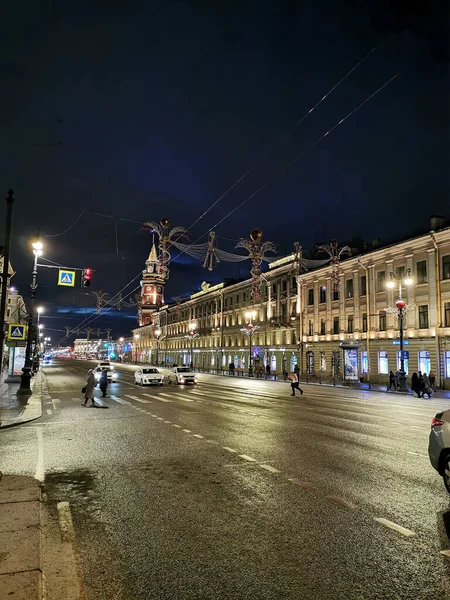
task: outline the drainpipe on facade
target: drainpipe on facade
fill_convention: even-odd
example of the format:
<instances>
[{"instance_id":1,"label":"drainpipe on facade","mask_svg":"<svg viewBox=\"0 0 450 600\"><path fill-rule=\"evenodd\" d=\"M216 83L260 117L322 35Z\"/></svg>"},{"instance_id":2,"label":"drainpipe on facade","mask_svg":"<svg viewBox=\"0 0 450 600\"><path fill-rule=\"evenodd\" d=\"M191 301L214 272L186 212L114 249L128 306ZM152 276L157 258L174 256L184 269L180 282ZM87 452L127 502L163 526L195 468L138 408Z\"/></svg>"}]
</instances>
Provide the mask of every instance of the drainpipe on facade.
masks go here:
<instances>
[{"instance_id":1,"label":"drainpipe on facade","mask_svg":"<svg viewBox=\"0 0 450 600\"><path fill-rule=\"evenodd\" d=\"M358 264L365 270L366 276L366 318L367 324L366 339L367 361L367 375L368 389L371 389L370 376L371 369L370 368L370 305L370 284L368 268L361 262L361 258L359 255L358 260Z\"/></svg>"},{"instance_id":2,"label":"drainpipe on facade","mask_svg":"<svg viewBox=\"0 0 450 600\"><path fill-rule=\"evenodd\" d=\"M441 359L440 342L439 331L442 326L442 317L441 296L440 273L439 264L440 266L439 253L439 248L435 236L435 232L432 230L430 234L433 245L435 249L435 273L437 297L437 314L436 337L437 359L437 379L441 388L443 388L443 377L441 377L442 370L441 367Z\"/></svg>"}]
</instances>

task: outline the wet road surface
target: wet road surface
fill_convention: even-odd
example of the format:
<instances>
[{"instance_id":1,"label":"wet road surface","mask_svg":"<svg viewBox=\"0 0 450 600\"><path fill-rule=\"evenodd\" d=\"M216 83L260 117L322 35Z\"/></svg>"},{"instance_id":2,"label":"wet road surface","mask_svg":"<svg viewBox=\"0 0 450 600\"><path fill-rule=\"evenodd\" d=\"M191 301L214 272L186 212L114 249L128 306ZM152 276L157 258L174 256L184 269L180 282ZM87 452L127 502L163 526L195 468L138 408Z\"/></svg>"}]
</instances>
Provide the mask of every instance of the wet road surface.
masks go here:
<instances>
[{"instance_id":1,"label":"wet road surface","mask_svg":"<svg viewBox=\"0 0 450 600\"><path fill-rule=\"evenodd\" d=\"M48 393L41 420L0 433L0 471L42 478L50 506L69 501L89 600L208 599L240 600L315 599L437 599L449 597L450 560L439 553L450 548L449 501L442 482L428 462L427 445L431 417L449 402L445 400L428 400L307 385L303 397L291 398L289 384L202 375L197 387L169 386L146 388L134 386L131 368L118 365L119 381L108 387L108 397L99 402L104 408L85 408L80 391L89 363L78 361L60 361L47 369Z\"/></svg>"}]
</instances>

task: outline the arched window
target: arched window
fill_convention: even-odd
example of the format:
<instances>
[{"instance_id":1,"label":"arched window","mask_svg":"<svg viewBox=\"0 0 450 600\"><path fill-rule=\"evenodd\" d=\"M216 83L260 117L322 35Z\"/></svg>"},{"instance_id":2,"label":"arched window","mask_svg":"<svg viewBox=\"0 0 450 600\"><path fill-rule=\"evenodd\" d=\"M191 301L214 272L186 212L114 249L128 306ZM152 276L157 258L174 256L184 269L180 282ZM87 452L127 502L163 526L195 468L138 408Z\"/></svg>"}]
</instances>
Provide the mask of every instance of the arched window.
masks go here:
<instances>
[{"instance_id":1,"label":"arched window","mask_svg":"<svg viewBox=\"0 0 450 600\"><path fill-rule=\"evenodd\" d=\"M314 352L312 351L307 351L306 354L306 373L310 375L314 375L315 370L314 363Z\"/></svg>"}]
</instances>

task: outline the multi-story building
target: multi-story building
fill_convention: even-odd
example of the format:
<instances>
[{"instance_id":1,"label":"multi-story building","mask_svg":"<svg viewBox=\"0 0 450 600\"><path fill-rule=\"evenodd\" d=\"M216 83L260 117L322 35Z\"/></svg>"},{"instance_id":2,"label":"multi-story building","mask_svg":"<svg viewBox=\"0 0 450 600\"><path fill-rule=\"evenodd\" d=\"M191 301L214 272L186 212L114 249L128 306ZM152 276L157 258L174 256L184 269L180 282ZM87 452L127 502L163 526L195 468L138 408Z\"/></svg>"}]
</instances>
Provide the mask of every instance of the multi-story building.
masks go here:
<instances>
[{"instance_id":1,"label":"multi-story building","mask_svg":"<svg viewBox=\"0 0 450 600\"><path fill-rule=\"evenodd\" d=\"M297 362L303 376L323 381L337 377L386 383L390 370L397 371L400 367L398 319L394 307L399 294L396 281L411 272L412 284L403 290L403 297L407 305L404 323L404 348L410 355L405 361L405 369L409 377L415 371L434 371L441 386L450 388L450 229L435 221L431 232L384 247L380 247L341 261L339 265L339 286L336 290L329 265L299 275L292 255L274 262L263 276L261 301L256 305L251 302L251 280L211 286L204 283L201 291L176 305L162 306L153 314L151 323L133 331L133 359L139 362L155 362L157 349L160 363L177 364L193 362L196 367L206 369L227 369L232 361L237 370L247 371L249 366L249 337L242 330L247 323L249 309L257 314L252 323L259 326L252 336L252 362L256 372L268 364L277 375L292 370ZM351 349L351 372L346 368L344 354ZM386 287L392 273L395 286L392 290ZM194 323L198 334L194 339L189 335Z\"/></svg>"}]
</instances>

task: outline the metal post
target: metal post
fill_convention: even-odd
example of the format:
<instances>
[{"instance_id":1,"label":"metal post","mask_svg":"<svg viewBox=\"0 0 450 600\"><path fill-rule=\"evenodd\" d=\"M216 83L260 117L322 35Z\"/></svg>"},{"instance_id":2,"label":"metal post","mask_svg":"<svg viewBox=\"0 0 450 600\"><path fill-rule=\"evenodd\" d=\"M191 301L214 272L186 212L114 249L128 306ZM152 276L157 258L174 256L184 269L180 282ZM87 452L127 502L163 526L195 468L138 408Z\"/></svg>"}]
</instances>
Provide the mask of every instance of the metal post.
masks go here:
<instances>
[{"instance_id":1,"label":"metal post","mask_svg":"<svg viewBox=\"0 0 450 600\"><path fill-rule=\"evenodd\" d=\"M250 353L249 358L249 368L248 375L249 377L253 377L253 372L252 353L252 340L253 330L251 329L249 333L249 349Z\"/></svg>"},{"instance_id":2,"label":"metal post","mask_svg":"<svg viewBox=\"0 0 450 600\"><path fill-rule=\"evenodd\" d=\"M1 289L0 314L0 373L3 368L3 357L5 333L5 318L7 294L9 278L9 263L10 247L12 223L12 207L14 200L14 193L11 188L6 199L7 205L6 224L5 245L3 253L3 267Z\"/></svg>"},{"instance_id":3,"label":"metal post","mask_svg":"<svg viewBox=\"0 0 450 600\"><path fill-rule=\"evenodd\" d=\"M400 348L400 354L401 352L400 360L399 383L399 391L406 391L406 375L404 367L404 358L403 353L404 343L403 338L404 340L403 333L403 323L404 315L403 308L399 308L398 311L399 326Z\"/></svg>"},{"instance_id":4,"label":"metal post","mask_svg":"<svg viewBox=\"0 0 450 600\"><path fill-rule=\"evenodd\" d=\"M27 336L25 362L22 370L21 381L17 394L31 394L31 390L30 385L32 365L31 361L33 338L33 317L35 309L35 298L37 286L37 268L38 254L35 252L34 257L30 297L30 307L27 325Z\"/></svg>"},{"instance_id":5,"label":"metal post","mask_svg":"<svg viewBox=\"0 0 450 600\"><path fill-rule=\"evenodd\" d=\"M193 337L191 334L190 339L190 368L193 369Z\"/></svg>"}]
</instances>

